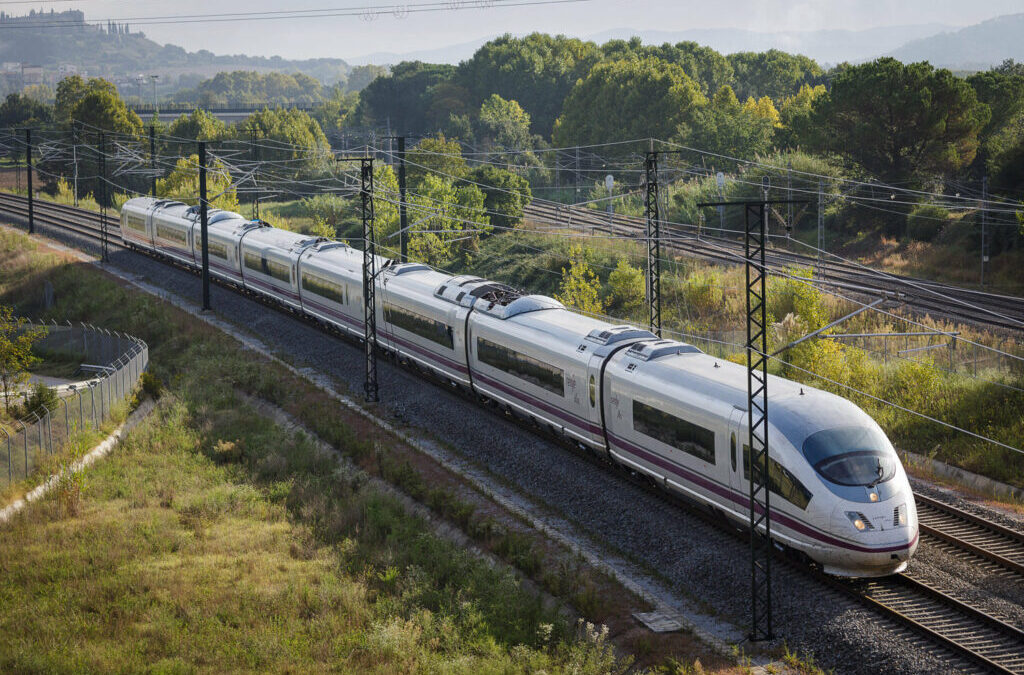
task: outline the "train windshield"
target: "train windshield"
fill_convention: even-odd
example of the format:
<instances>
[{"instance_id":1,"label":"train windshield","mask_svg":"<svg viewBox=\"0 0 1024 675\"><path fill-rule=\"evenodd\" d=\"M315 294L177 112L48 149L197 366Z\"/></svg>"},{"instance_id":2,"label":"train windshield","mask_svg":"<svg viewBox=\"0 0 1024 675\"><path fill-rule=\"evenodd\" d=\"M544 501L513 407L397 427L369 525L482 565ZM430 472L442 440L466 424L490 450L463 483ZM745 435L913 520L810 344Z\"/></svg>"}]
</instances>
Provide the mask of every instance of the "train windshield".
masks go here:
<instances>
[{"instance_id":1,"label":"train windshield","mask_svg":"<svg viewBox=\"0 0 1024 675\"><path fill-rule=\"evenodd\" d=\"M895 476L898 460L884 435L879 430L866 427L844 427L816 432L808 437L803 444L803 455L821 476L833 483L846 486L866 486L871 487L889 480Z\"/></svg>"}]
</instances>

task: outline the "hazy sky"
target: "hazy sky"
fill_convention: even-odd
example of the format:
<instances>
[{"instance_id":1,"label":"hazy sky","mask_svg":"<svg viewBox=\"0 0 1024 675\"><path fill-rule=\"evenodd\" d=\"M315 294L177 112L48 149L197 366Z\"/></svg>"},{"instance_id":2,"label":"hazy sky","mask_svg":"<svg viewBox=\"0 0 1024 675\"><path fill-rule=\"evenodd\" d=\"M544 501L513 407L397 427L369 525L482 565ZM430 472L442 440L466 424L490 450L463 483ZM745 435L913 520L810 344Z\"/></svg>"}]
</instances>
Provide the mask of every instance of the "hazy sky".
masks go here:
<instances>
[{"instance_id":1,"label":"hazy sky","mask_svg":"<svg viewBox=\"0 0 1024 675\"><path fill-rule=\"evenodd\" d=\"M1021 0L778 0L599 0L552 6L501 7L499 2L492 8L417 14L400 19L388 12L371 21L358 17L309 18L233 23L198 23L151 25L130 18L223 12L249 12L393 5L396 1L414 4L424 0L292 0L286 3L267 0L177 0L171 4L163 0L80 0L76 2L51 2L44 6L58 9L73 8L85 11L87 20L126 19L157 42L177 44L190 50L207 49L216 53L240 53L291 58L330 57L349 58L373 52L405 52L461 43L504 32L521 33L536 31L584 36L615 28L652 29L672 31L696 28L737 28L767 32L837 28L853 30L884 26L931 23L964 26L1000 15L1024 11ZM473 0L447 0L471 5ZM18 5L27 11L31 5Z\"/></svg>"}]
</instances>

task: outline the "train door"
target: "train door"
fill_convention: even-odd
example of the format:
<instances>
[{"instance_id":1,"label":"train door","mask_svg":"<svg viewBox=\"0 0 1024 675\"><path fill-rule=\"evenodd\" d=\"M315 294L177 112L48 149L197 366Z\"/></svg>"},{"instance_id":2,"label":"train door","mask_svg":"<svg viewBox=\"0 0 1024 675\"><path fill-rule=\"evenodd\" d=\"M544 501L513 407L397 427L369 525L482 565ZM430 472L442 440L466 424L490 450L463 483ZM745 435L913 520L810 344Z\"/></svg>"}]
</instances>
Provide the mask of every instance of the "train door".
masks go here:
<instances>
[{"instance_id":1,"label":"train door","mask_svg":"<svg viewBox=\"0 0 1024 675\"><path fill-rule=\"evenodd\" d=\"M603 405L602 396L602 367L608 356L604 354L591 354L586 373L587 378L586 387L586 407L587 413L586 417L591 424L589 436L596 447L603 447L604 441L602 427L603 427L601 410Z\"/></svg>"},{"instance_id":2,"label":"train door","mask_svg":"<svg viewBox=\"0 0 1024 675\"><path fill-rule=\"evenodd\" d=\"M749 511L747 498L749 494L749 480L744 475L744 459L743 450L748 441L747 411L739 408L734 407L730 415L728 444L729 448L729 484L736 497L738 492L739 500L732 500L738 512L745 518L749 517Z\"/></svg>"}]
</instances>

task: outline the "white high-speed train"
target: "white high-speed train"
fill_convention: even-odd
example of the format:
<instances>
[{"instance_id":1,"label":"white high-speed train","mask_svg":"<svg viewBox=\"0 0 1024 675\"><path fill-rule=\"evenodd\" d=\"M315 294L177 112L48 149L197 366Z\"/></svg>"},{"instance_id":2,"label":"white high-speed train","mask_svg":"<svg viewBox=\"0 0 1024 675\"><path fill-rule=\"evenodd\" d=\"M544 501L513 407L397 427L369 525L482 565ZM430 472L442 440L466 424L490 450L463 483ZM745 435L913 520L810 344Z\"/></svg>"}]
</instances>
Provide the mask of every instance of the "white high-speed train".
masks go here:
<instances>
[{"instance_id":1,"label":"white high-speed train","mask_svg":"<svg viewBox=\"0 0 1024 675\"><path fill-rule=\"evenodd\" d=\"M660 486L712 507L741 524L749 523L749 463L746 445L747 387L745 367L706 355L692 345L663 339L630 325L614 325L572 312L550 297L519 294L509 287L472 276L451 277L419 264L379 258L376 308L379 343L385 349L563 435L656 482ZM800 551L834 575L879 576L903 571L918 545L918 521L910 485L893 446L874 420L847 399L778 377L769 376L769 427L772 536L778 544ZM290 233L227 211L209 210L208 243L210 274L361 338L363 334L362 252L342 243ZM138 197L122 207L121 230L124 243L197 268L202 263L198 206Z\"/></svg>"}]
</instances>

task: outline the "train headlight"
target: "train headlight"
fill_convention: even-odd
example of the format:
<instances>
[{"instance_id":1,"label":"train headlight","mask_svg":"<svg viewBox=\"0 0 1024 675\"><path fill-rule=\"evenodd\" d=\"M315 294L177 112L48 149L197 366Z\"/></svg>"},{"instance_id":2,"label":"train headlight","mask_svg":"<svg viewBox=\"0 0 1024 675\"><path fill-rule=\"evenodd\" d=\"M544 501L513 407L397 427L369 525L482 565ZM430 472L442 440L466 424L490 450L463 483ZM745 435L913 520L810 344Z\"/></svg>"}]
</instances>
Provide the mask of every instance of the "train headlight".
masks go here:
<instances>
[{"instance_id":1,"label":"train headlight","mask_svg":"<svg viewBox=\"0 0 1024 675\"><path fill-rule=\"evenodd\" d=\"M903 503L896 508L895 517L895 524L898 526L906 526L908 521L907 503Z\"/></svg>"},{"instance_id":2,"label":"train headlight","mask_svg":"<svg viewBox=\"0 0 1024 675\"><path fill-rule=\"evenodd\" d=\"M852 524L858 531L873 530L873 526L867 517L860 513L850 511L852 512L846 512L846 515Z\"/></svg>"}]
</instances>

